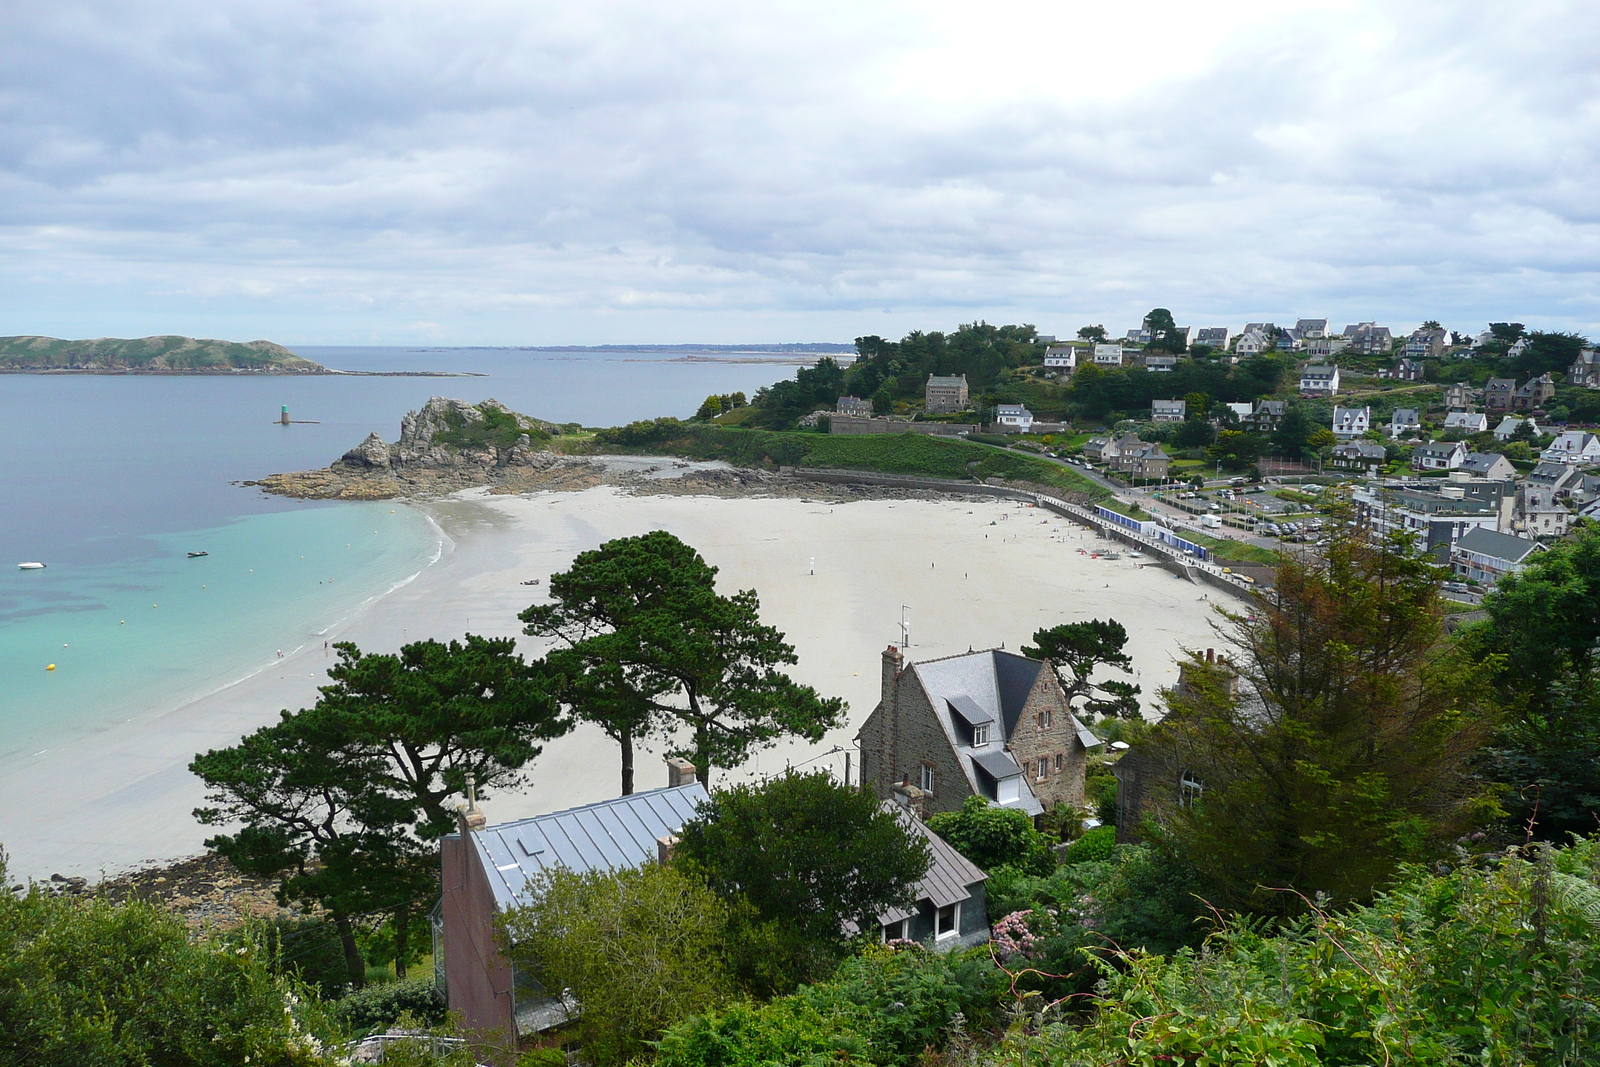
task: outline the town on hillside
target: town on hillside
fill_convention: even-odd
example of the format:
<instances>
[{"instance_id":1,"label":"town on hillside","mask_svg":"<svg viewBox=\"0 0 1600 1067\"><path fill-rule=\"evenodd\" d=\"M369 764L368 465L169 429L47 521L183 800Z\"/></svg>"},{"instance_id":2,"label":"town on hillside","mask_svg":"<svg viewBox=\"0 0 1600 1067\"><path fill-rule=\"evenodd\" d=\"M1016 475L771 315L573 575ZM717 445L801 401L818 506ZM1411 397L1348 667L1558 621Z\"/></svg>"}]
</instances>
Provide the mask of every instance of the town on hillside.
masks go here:
<instances>
[{"instance_id":1,"label":"town on hillside","mask_svg":"<svg viewBox=\"0 0 1600 1067\"><path fill-rule=\"evenodd\" d=\"M1406 333L1367 320L1337 328L1326 318L1212 327L1181 327L1160 307L1120 338L1092 325L1065 339L1025 326L964 325L950 334L914 332L899 342L859 337L854 363L819 365L756 395L748 406L714 416L719 424L808 429L837 435L920 434L963 439L1067 464L1120 494L1106 504L1173 532L1226 541L1225 555L1248 561L1254 552L1325 541L1331 509L1346 509L1375 540L1400 530L1413 535L1416 548L1455 572L1450 593L1470 602L1567 533L1578 517L1600 517L1600 350L1578 334L1532 330L1517 322L1497 322L1476 333L1457 332L1431 320Z\"/></svg>"}]
</instances>

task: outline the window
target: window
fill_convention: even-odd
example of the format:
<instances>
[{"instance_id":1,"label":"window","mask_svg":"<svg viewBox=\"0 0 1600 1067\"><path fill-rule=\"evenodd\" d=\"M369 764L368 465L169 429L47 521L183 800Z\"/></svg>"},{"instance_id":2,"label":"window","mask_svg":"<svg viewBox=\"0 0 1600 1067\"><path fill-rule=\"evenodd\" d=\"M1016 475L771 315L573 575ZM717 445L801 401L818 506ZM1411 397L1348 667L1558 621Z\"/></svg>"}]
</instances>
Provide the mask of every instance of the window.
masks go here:
<instances>
[{"instance_id":1,"label":"window","mask_svg":"<svg viewBox=\"0 0 1600 1067\"><path fill-rule=\"evenodd\" d=\"M1184 771L1180 779L1180 805L1185 808L1192 808L1201 798L1205 788L1203 783L1189 771Z\"/></svg>"},{"instance_id":2,"label":"window","mask_svg":"<svg viewBox=\"0 0 1600 1067\"><path fill-rule=\"evenodd\" d=\"M926 793L932 795L935 790L935 770L933 765L929 763L922 763L920 767L919 787Z\"/></svg>"},{"instance_id":3,"label":"window","mask_svg":"<svg viewBox=\"0 0 1600 1067\"><path fill-rule=\"evenodd\" d=\"M956 903L941 907L936 911L935 932L937 939L955 935L958 931L959 925L959 914L960 904Z\"/></svg>"},{"instance_id":4,"label":"window","mask_svg":"<svg viewBox=\"0 0 1600 1067\"><path fill-rule=\"evenodd\" d=\"M896 940L907 940L907 920L903 919L899 921L883 925L881 929L882 939L885 943Z\"/></svg>"},{"instance_id":5,"label":"window","mask_svg":"<svg viewBox=\"0 0 1600 1067\"><path fill-rule=\"evenodd\" d=\"M1054 756L1054 768L1057 773L1062 772L1064 756L1059 753Z\"/></svg>"},{"instance_id":6,"label":"window","mask_svg":"<svg viewBox=\"0 0 1600 1067\"><path fill-rule=\"evenodd\" d=\"M990 726L987 724L983 724L972 727L972 733L973 739L972 743L975 747L985 745L989 743L990 735Z\"/></svg>"},{"instance_id":7,"label":"window","mask_svg":"<svg viewBox=\"0 0 1600 1067\"><path fill-rule=\"evenodd\" d=\"M1037 767L1036 778L1042 779L1047 776L1049 769L1049 757L1040 757L1037 761Z\"/></svg>"}]
</instances>

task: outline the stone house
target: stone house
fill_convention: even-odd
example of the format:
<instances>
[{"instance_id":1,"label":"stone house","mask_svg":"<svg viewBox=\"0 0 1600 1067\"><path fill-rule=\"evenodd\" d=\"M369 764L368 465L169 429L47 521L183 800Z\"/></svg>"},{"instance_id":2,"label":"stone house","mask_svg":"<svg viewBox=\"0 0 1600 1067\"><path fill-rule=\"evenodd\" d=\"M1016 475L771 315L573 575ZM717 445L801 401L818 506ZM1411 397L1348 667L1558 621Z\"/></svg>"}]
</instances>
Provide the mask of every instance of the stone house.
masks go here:
<instances>
[{"instance_id":1,"label":"stone house","mask_svg":"<svg viewBox=\"0 0 1600 1067\"><path fill-rule=\"evenodd\" d=\"M1170 469L1170 457L1158 443L1138 441L1134 447L1123 448L1111 465L1114 470L1128 474L1137 479L1165 479Z\"/></svg>"},{"instance_id":2,"label":"stone house","mask_svg":"<svg viewBox=\"0 0 1600 1067\"><path fill-rule=\"evenodd\" d=\"M837 399L835 413L857 417L871 417L873 413L873 408L870 400L852 396L842 396Z\"/></svg>"},{"instance_id":3,"label":"stone house","mask_svg":"<svg viewBox=\"0 0 1600 1067\"><path fill-rule=\"evenodd\" d=\"M1372 442L1354 441L1336 445L1332 448L1330 462L1332 466L1344 469L1374 473L1386 464L1386 451L1384 446Z\"/></svg>"},{"instance_id":4,"label":"stone house","mask_svg":"<svg viewBox=\"0 0 1600 1067\"><path fill-rule=\"evenodd\" d=\"M980 796L999 806L1038 815L1058 804L1082 807L1087 749L1100 743L1075 717L1049 663L993 648L909 665L894 645L881 655L881 699L855 736L861 753L861 783L884 799L894 799L896 787L916 787L927 814L959 810L967 796Z\"/></svg>"},{"instance_id":5,"label":"stone house","mask_svg":"<svg viewBox=\"0 0 1600 1067\"><path fill-rule=\"evenodd\" d=\"M1472 391L1469 386L1459 383L1455 383L1445 387L1443 394L1443 403L1448 410L1469 409L1472 402Z\"/></svg>"},{"instance_id":6,"label":"stone house","mask_svg":"<svg viewBox=\"0 0 1600 1067\"><path fill-rule=\"evenodd\" d=\"M1600 387L1600 349L1592 348L1585 348L1580 351L1578 357L1568 370L1567 377L1568 384L1594 389Z\"/></svg>"},{"instance_id":7,"label":"stone house","mask_svg":"<svg viewBox=\"0 0 1600 1067\"><path fill-rule=\"evenodd\" d=\"M1529 381L1517 389L1511 400L1511 409L1519 411L1531 411L1543 408L1546 402L1556 395L1556 387L1549 372Z\"/></svg>"},{"instance_id":8,"label":"stone house","mask_svg":"<svg viewBox=\"0 0 1600 1067\"><path fill-rule=\"evenodd\" d=\"M968 406L969 392L966 374L956 376L940 376L930 375L925 386L925 412L929 414L938 414L959 412Z\"/></svg>"},{"instance_id":9,"label":"stone house","mask_svg":"<svg viewBox=\"0 0 1600 1067\"><path fill-rule=\"evenodd\" d=\"M1241 420L1251 429L1257 432L1269 432L1278 426L1284 419L1287 409L1287 401L1261 399L1256 401L1252 415Z\"/></svg>"},{"instance_id":10,"label":"stone house","mask_svg":"<svg viewBox=\"0 0 1600 1067\"><path fill-rule=\"evenodd\" d=\"M1511 410L1513 400L1517 391L1516 379L1490 378L1484 386L1484 405L1487 412L1503 412Z\"/></svg>"}]
</instances>

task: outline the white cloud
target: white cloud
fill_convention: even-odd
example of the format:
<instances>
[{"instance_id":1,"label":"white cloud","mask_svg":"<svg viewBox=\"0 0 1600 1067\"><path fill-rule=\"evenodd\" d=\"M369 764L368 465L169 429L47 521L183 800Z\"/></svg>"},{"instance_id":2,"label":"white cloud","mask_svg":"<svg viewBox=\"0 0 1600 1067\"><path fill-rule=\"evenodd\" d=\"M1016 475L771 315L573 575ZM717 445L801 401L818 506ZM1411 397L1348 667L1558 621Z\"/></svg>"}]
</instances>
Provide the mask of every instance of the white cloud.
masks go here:
<instances>
[{"instance_id":1,"label":"white cloud","mask_svg":"<svg viewBox=\"0 0 1600 1067\"><path fill-rule=\"evenodd\" d=\"M1087 320L1129 325L1155 303L1194 323L1308 315L1476 326L1492 316L1595 330L1600 81L1593 67L1600 12L1579 3L1361 3L1356 0L1242 0L1222 4L838 3L375 3L21 3L9 6L0 66L0 332L249 334L309 343L385 334L464 343L833 339L987 318L1067 332Z\"/></svg>"}]
</instances>

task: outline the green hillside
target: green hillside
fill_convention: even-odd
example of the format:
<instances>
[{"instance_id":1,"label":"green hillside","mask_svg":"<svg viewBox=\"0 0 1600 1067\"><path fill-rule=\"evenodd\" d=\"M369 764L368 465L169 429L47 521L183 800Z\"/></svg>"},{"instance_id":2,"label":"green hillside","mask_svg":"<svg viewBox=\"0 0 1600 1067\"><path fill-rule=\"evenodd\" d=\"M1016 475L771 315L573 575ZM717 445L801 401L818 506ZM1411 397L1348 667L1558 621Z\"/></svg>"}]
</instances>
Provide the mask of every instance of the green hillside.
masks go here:
<instances>
[{"instance_id":1,"label":"green hillside","mask_svg":"<svg viewBox=\"0 0 1600 1067\"><path fill-rule=\"evenodd\" d=\"M281 345L267 341L235 342L167 335L132 339L108 338L72 340L33 336L0 337L0 371L73 371L97 373L231 373L310 374L326 372L321 365L300 357Z\"/></svg>"}]
</instances>

